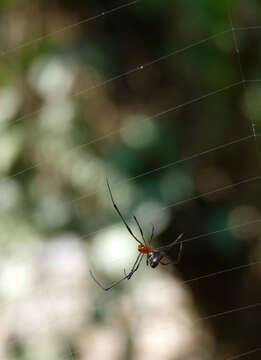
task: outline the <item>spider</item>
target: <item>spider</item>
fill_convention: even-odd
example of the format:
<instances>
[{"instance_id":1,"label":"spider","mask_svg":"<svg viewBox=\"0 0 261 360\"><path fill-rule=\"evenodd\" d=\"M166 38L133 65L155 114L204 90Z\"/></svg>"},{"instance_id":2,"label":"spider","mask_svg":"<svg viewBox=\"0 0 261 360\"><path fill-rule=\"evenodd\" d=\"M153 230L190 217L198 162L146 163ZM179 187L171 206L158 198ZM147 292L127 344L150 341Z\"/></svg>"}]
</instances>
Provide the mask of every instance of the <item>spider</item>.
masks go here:
<instances>
[{"instance_id":1,"label":"spider","mask_svg":"<svg viewBox=\"0 0 261 360\"><path fill-rule=\"evenodd\" d=\"M106 287L99 282L96 278L90 269L90 274L93 279L103 290L107 291L111 289L121 283L124 279L130 280L134 273L137 271L144 256L146 254L147 258L146 261L147 267L149 264L152 268L156 268L160 264L164 265L173 264L178 264L181 258L182 252L182 242L180 242L178 254L176 260L173 262L170 261L164 262L163 259L166 255L163 249L169 249L179 241L183 234L181 234L171 243L165 246L160 247L155 249L148 243L146 241L144 237L143 231L135 215L133 217L139 229L141 235L142 241L137 238L123 217L113 198L111 190L108 179L106 177L106 181L108 188L111 200L116 211L120 217L126 227L128 231L134 239L136 241L139 243L138 248L139 253L136 260L128 274L124 268L124 277L117 281L113 282L110 286ZM154 225L153 225L151 234L150 241L153 239L154 235Z\"/></svg>"}]
</instances>

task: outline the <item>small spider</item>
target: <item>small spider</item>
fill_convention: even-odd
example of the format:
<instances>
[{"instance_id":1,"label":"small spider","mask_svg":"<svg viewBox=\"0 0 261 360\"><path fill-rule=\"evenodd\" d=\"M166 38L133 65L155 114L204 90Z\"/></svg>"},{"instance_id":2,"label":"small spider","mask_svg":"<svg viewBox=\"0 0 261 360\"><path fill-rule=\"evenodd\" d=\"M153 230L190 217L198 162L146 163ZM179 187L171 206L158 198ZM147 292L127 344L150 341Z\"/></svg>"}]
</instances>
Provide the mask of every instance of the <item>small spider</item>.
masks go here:
<instances>
[{"instance_id":1,"label":"small spider","mask_svg":"<svg viewBox=\"0 0 261 360\"><path fill-rule=\"evenodd\" d=\"M138 269L141 262L145 254L147 255L146 263L153 268L157 267L160 264L164 265L173 264L178 264L181 258L182 250L182 241L180 244L178 254L176 260L173 262L170 261L166 262L161 261L167 255L162 250L171 248L175 244L179 241L183 234L181 234L171 243L165 246L160 247L154 250L151 245L147 243L144 237L143 231L135 215L133 217L140 231L143 242L138 239L134 234L131 229L126 222L116 204L114 201L107 177L106 179L107 185L112 202L115 209L121 218L124 224L131 235L135 240L139 243L138 248L139 253L137 258L129 273L126 272L124 268L124 277L107 287L103 286L96 278L90 269L90 274L93 279L103 290L107 291L120 283L125 279L129 280ZM151 241L154 236L154 226L152 226Z\"/></svg>"}]
</instances>

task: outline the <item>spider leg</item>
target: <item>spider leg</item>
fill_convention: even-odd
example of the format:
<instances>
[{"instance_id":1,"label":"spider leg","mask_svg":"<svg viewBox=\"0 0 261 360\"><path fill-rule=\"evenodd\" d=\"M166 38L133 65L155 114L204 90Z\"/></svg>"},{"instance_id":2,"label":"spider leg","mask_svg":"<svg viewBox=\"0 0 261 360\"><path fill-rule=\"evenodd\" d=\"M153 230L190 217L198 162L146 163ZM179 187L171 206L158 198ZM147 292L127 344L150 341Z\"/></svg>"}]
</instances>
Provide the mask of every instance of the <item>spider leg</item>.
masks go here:
<instances>
[{"instance_id":1,"label":"spider leg","mask_svg":"<svg viewBox=\"0 0 261 360\"><path fill-rule=\"evenodd\" d=\"M153 240L155 228L154 224L152 224L152 229L151 236L148 242L149 246L150 245L152 240Z\"/></svg>"},{"instance_id":2,"label":"spider leg","mask_svg":"<svg viewBox=\"0 0 261 360\"><path fill-rule=\"evenodd\" d=\"M137 271L139 267L144 256L144 255L143 253L134 271L135 273Z\"/></svg>"},{"instance_id":3,"label":"spider leg","mask_svg":"<svg viewBox=\"0 0 261 360\"><path fill-rule=\"evenodd\" d=\"M126 274L123 278L111 284L110 286L106 287L98 281L90 269L89 271L92 278L97 284L98 285L104 290L107 291L109 290L120 283L124 280L127 279L130 274Z\"/></svg>"},{"instance_id":4,"label":"spider leg","mask_svg":"<svg viewBox=\"0 0 261 360\"><path fill-rule=\"evenodd\" d=\"M152 231L150 240L151 242L154 236L155 227L153 223L152 225Z\"/></svg>"},{"instance_id":5,"label":"spider leg","mask_svg":"<svg viewBox=\"0 0 261 360\"><path fill-rule=\"evenodd\" d=\"M172 264L176 265L180 262L182 254L183 244L181 241L179 248L179 251L177 257L175 261L171 261L167 262L160 261L160 264L163 265L167 265Z\"/></svg>"},{"instance_id":6,"label":"spider leg","mask_svg":"<svg viewBox=\"0 0 261 360\"><path fill-rule=\"evenodd\" d=\"M117 281L112 283L112 284L107 287L106 287L100 282L97 279L91 270L89 270L90 274L92 278L96 283L99 286L104 290L107 291L121 283L123 280L127 279L129 280L136 271L137 271L140 264L143 256L144 254L139 253L139 254L136 260L129 273L127 274L124 268L124 277Z\"/></svg>"},{"instance_id":7,"label":"spider leg","mask_svg":"<svg viewBox=\"0 0 261 360\"><path fill-rule=\"evenodd\" d=\"M139 253L136 260L135 261L135 262L130 271L129 274L132 272L139 260L142 254L140 253ZM125 268L124 270L124 274L127 275Z\"/></svg>"},{"instance_id":8,"label":"spider leg","mask_svg":"<svg viewBox=\"0 0 261 360\"><path fill-rule=\"evenodd\" d=\"M133 266L128 275L126 274L125 268L124 271L125 276L127 275L127 277L128 280L130 280L130 279L134 273L135 272L137 271L144 255L145 254L142 254L140 253L137 258Z\"/></svg>"},{"instance_id":9,"label":"spider leg","mask_svg":"<svg viewBox=\"0 0 261 360\"><path fill-rule=\"evenodd\" d=\"M137 224L141 234L144 244L146 244L146 242L144 236L143 231L135 215L133 217L136 223Z\"/></svg>"},{"instance_id":10,"label":"spider leg","mask_svg":"<svg viewBox=\"0 0 261 360\"><path fill-rule=\"evenodd\" d=\"M109 182L107 177L106 180L109 191L110 196L114 207L117 213L118 213L127 229L131 235L138 243L142 244L142 243L134 234L126 222L121 213L119 209L114 201L110 187Z\"/></svg>"},{"instance_id":11,"label":"spider leg","mask_svg":"<svg viewBox=\"0 0 261 360\"><path fill-rule=\"evenodd\" d=\"M170 248L174 245L180 240L183 235L183 233L181 233L173 242L167 245L163 246L160 247L155 250L162 250L168 248Z\"/></svg>"}]
</instances>

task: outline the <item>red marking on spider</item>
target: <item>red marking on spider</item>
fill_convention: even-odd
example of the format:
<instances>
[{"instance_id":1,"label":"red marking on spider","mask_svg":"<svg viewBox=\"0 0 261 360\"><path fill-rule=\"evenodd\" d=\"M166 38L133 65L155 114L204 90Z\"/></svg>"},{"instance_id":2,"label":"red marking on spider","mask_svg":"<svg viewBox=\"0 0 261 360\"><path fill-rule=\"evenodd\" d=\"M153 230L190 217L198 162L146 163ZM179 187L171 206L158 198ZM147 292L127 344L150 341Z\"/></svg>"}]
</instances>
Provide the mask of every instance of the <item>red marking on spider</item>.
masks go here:
<instances>
[{"instance_id":1,"label":"red marking on spider","mask_svg":"<svg viewBox=\"0 0 261 360\"><path fill-rule=\"evenodd\" d=\"M141 262L145 254L147 256L146 263L153 268L157 267L160 264L164 265L173 264L178 264L181 258L182 252L182 242L180 242L178 254L176 260L173 262L170 261L166 262L162 261L164 257L167 257L166 253L161 250L169 249L177 243L184 234L180 234L171 244L154 249L151 245L147 243L144 237L143 231L136 217L134 215L133 217L140 231L143 242L136 237L129 226L126 222L116 204L114 201L108 180L106 179L109 192L113 205L117 213L118 213L127 229L133 238L139 243L138 248L139 253L137 258L129 273L126 272L124 268L124 277L117 281L106 287L99 282L96 278L90 269L90 274L93 279L103 290L107 291L120 283L125 279L129 280L138 269ZM154 226L153 226L150 240L152 240L154 236Z\"/></svg>"}]
</instances>

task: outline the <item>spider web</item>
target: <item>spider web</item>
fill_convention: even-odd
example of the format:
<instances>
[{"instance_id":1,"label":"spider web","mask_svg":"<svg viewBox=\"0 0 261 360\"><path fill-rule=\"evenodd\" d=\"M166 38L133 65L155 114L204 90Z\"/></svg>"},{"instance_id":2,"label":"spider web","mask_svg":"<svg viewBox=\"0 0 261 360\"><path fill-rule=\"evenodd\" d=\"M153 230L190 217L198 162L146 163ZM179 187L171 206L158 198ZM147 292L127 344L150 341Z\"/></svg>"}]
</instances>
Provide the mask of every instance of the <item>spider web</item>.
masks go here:
<instances>
[{"instance_id":1,"label":"spider web","mask_svg":"<svg viewBox=\"0 0 261 360\"><path fill-rule=\"evenodd\" d=\"M232 12L228 9L228 27L214 34L209 34L205 37L159 56L122 72L115 74L108 78L86 88L81 89L72 94L72 99L83 95L90 94L95 90L99 90L118 81L130 76L140 77L145 71L151 71L155 65L166 60L179 57L178 64L183 62L188 65L187 59L193 56L193 51L197 52L200 47L204 46L207 54L211 53L211 47L209 43L215 39L223 39L225 47L227 41L232 41L235 54L235 76L227 82L227 77L218 81L219 87L208 89L205 83L204 70L197 68L199 76L202 80L202 85L196 88L196 93L192 93L188 99L177 96L173 104L165 106L160 106L150 115L126 125L122 125L114 130L110 130L103 135L94 137L90 140L71 147L64 155L64 159L77 150L92 146L98 143L132 131L133 127L139 128L155 122L166 121L164 117L168 115L176 116L178 124L180 122L178 112L182 111L182 117L186 119L188 109L193 106L197 114L202 107L205 112L203 102L207 107L215 109L214 104L219 102L222 97L226 97L228 92L236 91L244 85L245 93L254 82L258 85L260 79L251 77L245 70L240 53L239 35L247 31L259 31L261 26L257 25L249 26L235 26ZM247 184L254 188L260 179L260 154L258 144L259 133L258 124L250 117L251 124L241 125L241 129L233 129L233 138L229 132L226 142L217 142L213 134L206 140L204 149L198 149L197 144L191 140L197 136L188 132L182 137L189 145L190 153L178 158L170 156L170 161L164 163L159 166L142 171L130 177L126 177L125 181L112 179L112 186L117 188L117 184L123 187L132 182L140 182L147 176L153 176L162 172L166 172L178 166L195 166L196 162L206 161L206 163L211 164L218 152L223 152L227 158L233 158L233 151L252 151L256 156L256 169L253 174L248 174L243 178L235 174L235 181L230 181L224 185L219 185L207 191L203 191L198 195L188 196L183 199L166 203L159 209L159 213L171 209L192 203L199 199L207 199L211 196L230 191L236 188L244 189ZM113 13L118 15L122 11L143 1L139 0L121 5L55 31L2 52L2 56L13 55L17 51L36 44L41 41L66 31L70 31L75 28L109 15ZM218 227L213 231L198 234L194 231L184 239L184 243L227 231L251 226L261 222L261 216L250 220L244 220L239 223L222 228ZM53 158L47 157L21 170L15 172L10 176L2 179L2 182L8 182L15 178L16 179L34 169L41 168L53 162ZM261 261L254 261L249 263L194 277L184 281L186 283L257 265ZM232 312L243 311L260 306L260 302L244 306L231 308L225 311L216 313L200 318L196 321L204 321L214 317L228 315ZM8 125L8 132L29 119L44 112L44 107L34 111L20 116ZM75 204L99 194L108 192L100 187L99 189L79 196L72 196L66 203ZM106 229L98 224L98 228L82 236L87 238ZM229 358L230 360L245 356L260 350L260 347ZM207 117L206 125L202 120L202 126L214 126ZM189 124L184 126L195 125L188 119ZM192 64L192 72L196 71Z\"/></svg>"}]
</instances>

